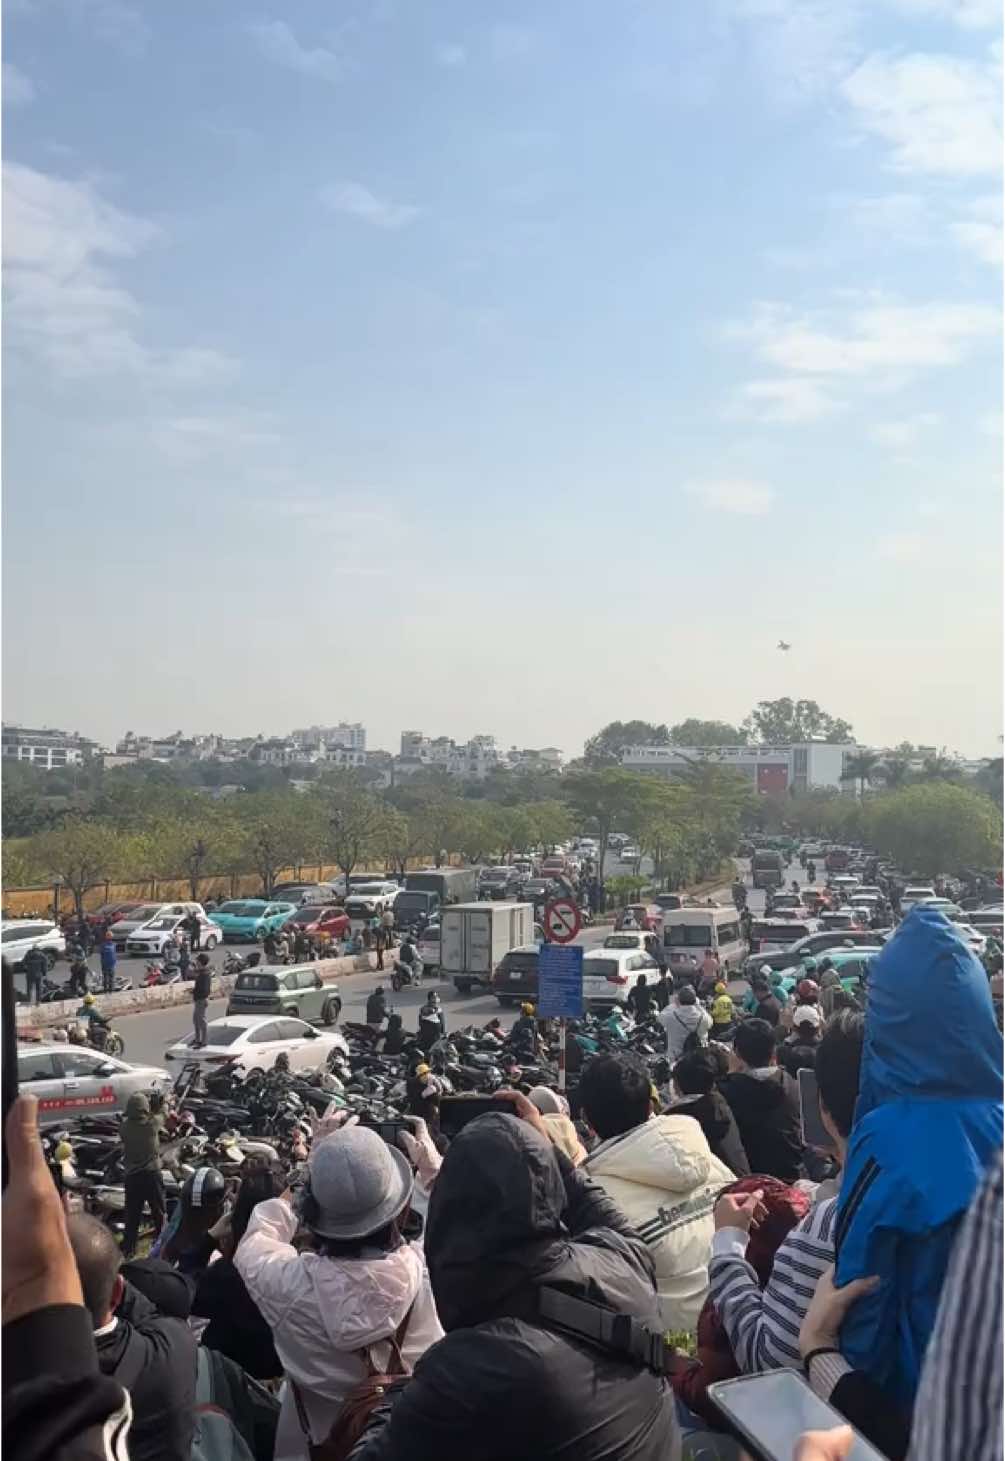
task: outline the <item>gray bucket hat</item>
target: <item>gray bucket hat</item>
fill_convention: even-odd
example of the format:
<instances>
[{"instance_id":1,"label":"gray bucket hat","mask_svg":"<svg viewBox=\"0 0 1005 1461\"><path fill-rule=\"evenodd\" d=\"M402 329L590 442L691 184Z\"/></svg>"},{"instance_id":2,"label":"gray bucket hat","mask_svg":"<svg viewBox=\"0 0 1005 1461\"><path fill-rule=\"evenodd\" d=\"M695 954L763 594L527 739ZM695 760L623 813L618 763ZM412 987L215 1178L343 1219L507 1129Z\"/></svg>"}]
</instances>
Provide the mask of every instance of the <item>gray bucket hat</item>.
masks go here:
<instances>
[{"instance_id":1,"label":"gray bucket hat","mask_svg":"<svg viewBox=\"0 0 1005 1461\"><path fill-rule=\"evenodd\" d=\"M362 1238L378 1231L400 1213L410 1198L415 1176L405 1154L387 1145L374 1130L358 1125L326 1136L312 1151L309 1159L310 1191L318 1209L317 1217L307 1225L319 1236L347 1240Z\"/></svg>"}]
</instances>

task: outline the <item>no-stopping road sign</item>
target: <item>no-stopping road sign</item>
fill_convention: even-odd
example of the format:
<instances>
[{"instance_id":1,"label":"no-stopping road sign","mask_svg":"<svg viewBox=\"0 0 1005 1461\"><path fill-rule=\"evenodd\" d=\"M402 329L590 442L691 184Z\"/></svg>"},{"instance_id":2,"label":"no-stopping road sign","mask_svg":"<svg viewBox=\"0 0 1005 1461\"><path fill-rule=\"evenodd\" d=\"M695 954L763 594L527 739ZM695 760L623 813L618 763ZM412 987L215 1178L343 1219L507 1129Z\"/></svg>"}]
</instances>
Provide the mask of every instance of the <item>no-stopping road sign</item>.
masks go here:
<instances>
[{"instance_id":1,"label":"no-stopping road sign","mask_svg":"<svg viewBox=\"0 0 1005 1461\"><path fill-rule=\"evenodd\" d=\"M562 944L571 942L579 932L581 925L581 916L579 908L572 898L559 898L549 903L545 910L545 930L550 941Z\"/></svg>"}]
</instances>

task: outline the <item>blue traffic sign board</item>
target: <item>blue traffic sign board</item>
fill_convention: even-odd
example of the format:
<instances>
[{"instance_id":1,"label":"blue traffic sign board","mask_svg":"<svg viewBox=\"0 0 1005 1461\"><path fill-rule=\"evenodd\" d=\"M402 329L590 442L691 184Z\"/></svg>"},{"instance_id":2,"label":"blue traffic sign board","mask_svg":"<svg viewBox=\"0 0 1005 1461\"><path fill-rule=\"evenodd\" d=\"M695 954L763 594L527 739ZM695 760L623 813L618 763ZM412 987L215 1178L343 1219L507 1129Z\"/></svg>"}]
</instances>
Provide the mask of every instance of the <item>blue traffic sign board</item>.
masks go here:
<instances>
[{"instance_id":1,"label":"blue traffic sign board","mask_svg":"<svg viewBox=\"0 0 1005 1461\"><path fill-rule=\"evenodd\" d=\"M583 1011L583 947L579 945L564 945L548 943L539 947L538 966L538 1016L544 1018L579 1017Z\"/></svg>"}]
</instances>

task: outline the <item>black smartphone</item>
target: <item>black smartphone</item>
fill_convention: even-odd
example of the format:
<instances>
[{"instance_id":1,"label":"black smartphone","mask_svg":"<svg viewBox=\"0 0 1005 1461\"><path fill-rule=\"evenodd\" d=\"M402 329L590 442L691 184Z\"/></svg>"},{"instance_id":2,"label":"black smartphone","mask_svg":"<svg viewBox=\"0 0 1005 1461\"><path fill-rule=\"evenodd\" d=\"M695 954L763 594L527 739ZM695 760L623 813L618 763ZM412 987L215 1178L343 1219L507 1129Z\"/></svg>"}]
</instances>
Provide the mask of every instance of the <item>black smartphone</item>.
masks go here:
<instances>
[{"instance_id":1,"label":"black smartphone","mask_svg":"<svg viewBox=\"0 0 1005 1461\"><path fill-rule=\"evenodd\" d=\"M398 1137L403 1131L414 1135L414 1129L409 1121L404 1118L391 1118L383 1119L368 1115L361 1115L359 1124L376 1131L385 1143L399 1149Z\"/></svg>"},{"instance_id":2,"label":"black smartphone","mask_svg":"<svg viewBox=\"0 0 1005 1461\"><path fill-rule=\"evenodd\" d=\"M845 1417L815 1394L801 1374L791 1369L780 1369L709 1384L708 1397L743 1437L748 1447L760 1461L792 1461L799 1437L808 1430L827 1430L848 1424ZM882 1461L881 1453L855 1431L846 1461Z\"/></svg>"},{"instance_id":3,"label":"black smartphone","mask_svg":"<svg viewBox=\"0 0 1005 1461\"><path fill-rule=\"evenodd\" d=\"M478 1117L494 1111L517 1116L516 1102L509 1096L495 1097L469 1093L441 1096L439 1110L440 1132L451 1138L457 1135L465 1126Z\"/></svg>"},{"instance_id":4,"label":"black smartphone","mask_svg":"<svg viewBox=\"0 0 1005 1461\"><path fill-rule=\"evenodd\" d=\"M818 1085L814 1071L807 1068L798 1070L798 1082L802 1137L804 1145L827 1151L833 1150L833 1140L823 1123L820 1108Z\"/></svg>"},{"instance_id":5,"label":"black smartphone","mask_svg":"<svg viewBox=\"0 0 1005 1461\"><path fill-rule=\"evenodd\" d=\"M18 1095L17 1048L17 1038L13 973L11 966L4 959L2 969L2 1109L3 1123L2 1150L2 1188L6 1188L8 1177L8 1159L6 1147L6 1122L8 1114Z\"/></svg>"}]
</instances>

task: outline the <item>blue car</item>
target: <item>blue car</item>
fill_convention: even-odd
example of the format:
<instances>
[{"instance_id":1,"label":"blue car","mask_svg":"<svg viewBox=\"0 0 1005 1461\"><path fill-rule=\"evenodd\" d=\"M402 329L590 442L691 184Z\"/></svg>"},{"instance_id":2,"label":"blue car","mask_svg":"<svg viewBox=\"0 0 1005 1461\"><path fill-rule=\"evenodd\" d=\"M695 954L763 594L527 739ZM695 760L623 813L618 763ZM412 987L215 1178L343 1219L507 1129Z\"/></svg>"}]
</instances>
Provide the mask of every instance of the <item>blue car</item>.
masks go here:
<instances>
[{"instance_id":1,"label":"blue car","mask_svg":"<svg viewBox=\"0 0 1005 1461\"><path fill-rule=\"evenodd\" d=\"M268 902L263 899L227 901L214 911L213 920L221 928L225 942L248 941L262 941L269 932L279 929L297 909L297 905L286 902Z\"/></svg>"}]
</instances>

